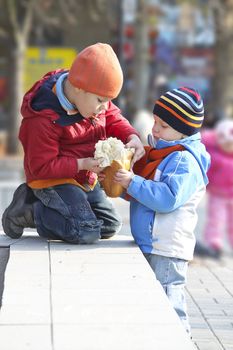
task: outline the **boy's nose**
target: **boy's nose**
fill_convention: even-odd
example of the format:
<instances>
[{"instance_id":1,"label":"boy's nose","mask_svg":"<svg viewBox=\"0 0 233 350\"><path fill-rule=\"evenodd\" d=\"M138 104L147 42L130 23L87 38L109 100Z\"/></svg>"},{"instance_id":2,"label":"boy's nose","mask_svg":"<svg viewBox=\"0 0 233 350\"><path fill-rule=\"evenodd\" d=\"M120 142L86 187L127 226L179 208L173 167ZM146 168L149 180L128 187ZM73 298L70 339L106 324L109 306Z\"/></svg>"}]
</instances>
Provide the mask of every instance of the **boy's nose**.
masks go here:
<instances>
[{"instance_id":1,"label":"boy's nose","mask_svg":"<svg viewBox=\"0 0 233 350\"><path fill-rule=\"evenodd\" d=\"M159 128L158 128L154 126L152 129L153 132L157 134L159 133Z\"/></svg>"}]
</instances>

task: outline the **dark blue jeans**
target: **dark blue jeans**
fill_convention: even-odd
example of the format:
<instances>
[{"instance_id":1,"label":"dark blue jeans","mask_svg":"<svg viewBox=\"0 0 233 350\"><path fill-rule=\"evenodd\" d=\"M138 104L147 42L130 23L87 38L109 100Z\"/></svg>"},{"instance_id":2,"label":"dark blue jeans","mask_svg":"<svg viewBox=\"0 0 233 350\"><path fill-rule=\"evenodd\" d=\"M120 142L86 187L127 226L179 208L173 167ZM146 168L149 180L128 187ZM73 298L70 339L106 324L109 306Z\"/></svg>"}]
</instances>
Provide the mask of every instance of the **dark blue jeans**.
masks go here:
<instances>
[{"instance_id":1,"label":"dark blue jeans","mask_svg":"<svg viewBox=\"0 0 233 350\"><path fill-rule=\"evenodd\" d=\"M34 214L34 219L38 234L43 237L50 239L61 240L71 243L78 244L88 244L96 242L100 238L108 238L119 232L122 224L119 216L104 191L100 187L98 183L93 191L87 192L74 185L69 184L65 184L43 189L33 190L34 194L39 200L33 204Z\"/></svg>"}]
</instances>

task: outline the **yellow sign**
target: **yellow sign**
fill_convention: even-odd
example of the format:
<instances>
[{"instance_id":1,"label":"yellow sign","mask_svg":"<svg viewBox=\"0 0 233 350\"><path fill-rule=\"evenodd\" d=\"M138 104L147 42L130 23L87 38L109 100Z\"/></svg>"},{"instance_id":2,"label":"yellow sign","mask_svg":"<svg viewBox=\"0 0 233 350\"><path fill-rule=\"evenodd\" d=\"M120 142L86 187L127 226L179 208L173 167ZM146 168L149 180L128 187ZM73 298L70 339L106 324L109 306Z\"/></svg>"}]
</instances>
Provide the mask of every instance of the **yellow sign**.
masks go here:
<instances>
[{"instance_id":1,"label":"yellow sign","mask_svg":"<svg viewBox=\"0 0 233 350\"><path fill-rule=\"evenodd\" d=\"M45 48L31 47L27 49L25 57L24 83L24 92L31 88L31 87L37 80L41 79L43 75L50 71L62 68L69 69L73 60L76 57L77 53L74 49L70 48Z\"/></svg>"}]
</instances>

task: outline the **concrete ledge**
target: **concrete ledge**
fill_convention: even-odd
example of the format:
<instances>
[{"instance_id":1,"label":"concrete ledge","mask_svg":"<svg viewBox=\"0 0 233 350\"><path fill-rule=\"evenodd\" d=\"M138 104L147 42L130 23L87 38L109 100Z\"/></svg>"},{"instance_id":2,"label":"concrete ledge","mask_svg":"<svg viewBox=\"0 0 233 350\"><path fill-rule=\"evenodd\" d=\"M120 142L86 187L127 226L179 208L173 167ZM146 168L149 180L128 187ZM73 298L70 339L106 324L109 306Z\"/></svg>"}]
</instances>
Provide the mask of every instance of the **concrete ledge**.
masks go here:
<instances>
[{"instance_id":1,"label":"concrete ledge","mask_svg":"<svg viewBox=\"0 0 233 350\"><path fill-rule=\"evenodd\" d=\"M5 286L3 294L3 304L0 315L0 330L1 348L5 350L42 350L108 350L149 350L153 349L170 350L175 347L181 350L190 350L195 348L183 328L176 314L170 305L160 285L155 279L152 271L137 247L129 236L119 236L110 240L103 240L95 245L85 246L69 245L64 243L47 241L40 238L36 234L28 232L19 240L11 240L4 235L0 235L0 245L10 245L10 256L5 275Z\"/></svg>"}]
</instances>

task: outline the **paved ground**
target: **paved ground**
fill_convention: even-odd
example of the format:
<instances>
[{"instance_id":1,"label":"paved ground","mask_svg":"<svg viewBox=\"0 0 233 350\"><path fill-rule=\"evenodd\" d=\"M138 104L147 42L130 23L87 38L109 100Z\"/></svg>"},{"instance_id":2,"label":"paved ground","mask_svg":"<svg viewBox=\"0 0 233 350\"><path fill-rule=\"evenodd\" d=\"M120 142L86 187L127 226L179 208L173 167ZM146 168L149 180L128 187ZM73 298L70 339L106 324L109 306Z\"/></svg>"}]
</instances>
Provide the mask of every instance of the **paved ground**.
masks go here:
<instances>
[{"instance_id":1,"label":"paved ground","mask_svg":"<svg viewBox=\"0 0 233 350\"><path fill-rule=\"evenodd\" d=\"M195 257L189 267L187 289L188 311L189 311L193 340L198 350L233 350L233 254L226 245L225 249L226 251L222 258L218 260ZM123 219L123 227L121 233L125 234L129 233L128 204L124 201L120 199L113 199ZM197 236L201 241L201 235L205 220L205 201L203 201L200 207L199 214L200 219L196 231Z\"/></svg>"},{"instance_id":2,"label":"paved ground","mask_svg":"<svg viewBox=\"0 0 233 350\"><path fill-rule=\"evenodd\" d=\"M226 245L226 252L219 261L211 259L201 259L196 257L190 265L188 276L187 291L188 307L193 336L193 340L198 350L233 350L233 254ZM120 234L129 234L128 204L120 199L116 199L114 202L123 218L123 227ZM203 202L199 212L200 216L199 223L196 230L197 236L200 240L205 218L205 203Z\"/></svg>"},{"instance_id":3,"label":"paved ground","mask_svg":"<svg viewBox=\"0 0 233 350\"><path fill-rule=\"evenodd\" d=\"M218 262L214 260L197 258L190 264L188 276L187 290L188 306L193 338L198 350L220 350L224 349L228 350L233 349L233 256L226 255Z\"/></svg>"}]
</instances>

